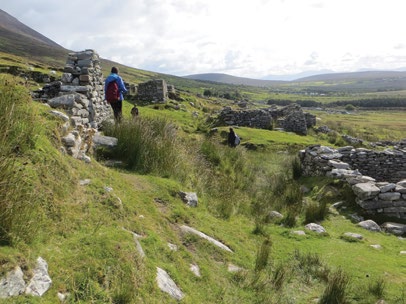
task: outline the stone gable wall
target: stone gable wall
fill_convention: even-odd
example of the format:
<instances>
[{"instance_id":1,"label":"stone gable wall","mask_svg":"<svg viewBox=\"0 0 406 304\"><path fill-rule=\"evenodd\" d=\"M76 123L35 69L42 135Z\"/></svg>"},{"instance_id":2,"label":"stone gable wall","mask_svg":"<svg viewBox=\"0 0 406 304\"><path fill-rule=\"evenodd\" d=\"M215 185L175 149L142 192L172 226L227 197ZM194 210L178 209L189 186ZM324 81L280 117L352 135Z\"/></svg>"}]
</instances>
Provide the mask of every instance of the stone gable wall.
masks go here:
<instances>
[{"instance_id":1,"label":"stone gable wall","mask_svg":"<svg viewBox=\"0 0 406 304\"><path fill-rule=\"evenodd\" d=\"M58 109L63 109L70 118L71 124L75 127L79 125L87 127L97 128L103 121L112 117L112 112L111 107L104 99L104 80L101 69L99 55L93 50L87 50L83 51L69 53L61 79L57 81L45 85L41 90L33 92L33 99L45 102L53 108Z\"/></svg>"},{"instance_id":2,"label":"stone gable wall","mask_svg":"<svg viewBox=\"0 0 406 304\"><path fill-rule=\"evenodd\" d=\"M167 101L168 95L168 88L167 84L165 80L159 79L161 80L153 80L143 83L138 84L137 91L137 100L150 102L157 103L164 103ZM171 88L170 86L171 90L173 90L172 86Z\"/></svg>"},{"instance_id":3,"label":"stone gable wall","mask_svg":"<svg viewBox=\"0 0 406 304\"><path fill-rule=\"evenodd\" d=\"M88 101L82 102L74 102L69 110L69 114L71 114L71 119L75 125L80 124L88 124L96 128L104 120L110 118L112 113L110 105L104 99L104 80L100 64L99 55L93 50L87 50L79 52L69 53L67 61L64 68L64 73L62 76L62 84L60 88L60 94L65 95L78 93L83 95L84 98L75 97L75 101L78 99Z\"/></svg>"},{"instance_id":4,"label":"stone gable wall","mask_svg":"<svg viewBox=\"0 0 406 304\"><path fill-rule=\"evenodd\" d=\"M112 119L112 111L111 107L104 99L104 80L101 69L99 55L93 50L87 50L83 51L69 53L64 69L61 80L45 85L43 89L38 91L33 92L33 98L47 104L54 109L50 113L62 119L64 123L61 128L63 136L61 140L63 145L60 150L74 157L89 162L90 160L86 153L91 151L95 137L99 137L97 131L103 121Z\"/></svg>"},{"instance_id":5,"label":"stone gable wall","mask_svg":"<svg viewBox=\"0 0 406 304\"><path fill-rule=\"evenodd\" d=\"M381 151L374 151L361 148L355 149L350 146L337 149L318 145L307 147L299 153L304 176L328 176L342 179L350 184L356 196L356 203L360 206L367 212L373 214L384 214L391 217L406 219L406 150L401 149Z\"/></svg>"}]
</instances>

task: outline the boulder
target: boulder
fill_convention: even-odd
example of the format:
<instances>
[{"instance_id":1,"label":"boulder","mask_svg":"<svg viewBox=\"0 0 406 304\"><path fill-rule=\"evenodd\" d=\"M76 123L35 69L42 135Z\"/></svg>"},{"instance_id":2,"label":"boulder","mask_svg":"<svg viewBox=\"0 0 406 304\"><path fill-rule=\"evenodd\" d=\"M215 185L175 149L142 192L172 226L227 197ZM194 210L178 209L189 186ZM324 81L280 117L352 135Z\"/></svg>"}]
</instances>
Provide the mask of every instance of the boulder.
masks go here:
<instances>
[{"instance_id":1,"label":"boulder","mask_svg":"<svg viewBox=\"0 0 406 304\"><path fill-rule=\"evenodd\" d=\"M406 225L404 224L397 223L391 222L386 222L382 224L381 227L384 231L392 234L400 236L406 233Z\"/></svg>"},{"instance_id":2,"label":"boulder","mask_svg":"<svg viewBox=\"0 0 406 304\"><path fill-rule=\"evenodd\" d=\"M305 228L309 230L313 231L320 234L320 233L324 233L326 232L325 228L318 224L312 223L310 223L306 225Z\"/></svg>"},{"instance_id":3,"label":"boulder","mask_svg":"<svg viewBox=\"0 0 406 304\"><path fill-rule=\"evenodd\" d=\"M358 222L358 227L359 226L367 230L376 232L380 232L381 230L380 226L375 222L372 220L365 220L367 221L363 221L359 223Z\"/></svg>"}]
</instances>

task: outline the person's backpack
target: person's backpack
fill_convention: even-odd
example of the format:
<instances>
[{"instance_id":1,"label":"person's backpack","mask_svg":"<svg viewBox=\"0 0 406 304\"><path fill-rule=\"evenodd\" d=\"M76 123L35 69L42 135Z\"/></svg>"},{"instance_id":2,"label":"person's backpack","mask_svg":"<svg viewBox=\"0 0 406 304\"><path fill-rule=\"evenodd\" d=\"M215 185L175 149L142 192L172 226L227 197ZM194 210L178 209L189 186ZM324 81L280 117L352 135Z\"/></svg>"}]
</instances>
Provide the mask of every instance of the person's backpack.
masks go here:
<instances>
[{"instance_id":1,"label":"person's backpack","mask_svg":"<svg viewBox=\"0 0 406 304\"><path fill-rule=\"evenodd\" d=\"M120 99L120 93L118 85L116 81L113 81L108 83L107 88L105 93L106 99L109 102L116 101Z\"/></svg>"},{"instance_id":2,"label":"person's backpack","mask_svg":"<svg viewBox=\"0 0 406 304\"><path fill-rule=\"evenodd\" d=\"M240 143L240 139L238 135L236 133L235 136L235 141L234 142L235 146L239 145Z\"/></svg>"}]
</instances>

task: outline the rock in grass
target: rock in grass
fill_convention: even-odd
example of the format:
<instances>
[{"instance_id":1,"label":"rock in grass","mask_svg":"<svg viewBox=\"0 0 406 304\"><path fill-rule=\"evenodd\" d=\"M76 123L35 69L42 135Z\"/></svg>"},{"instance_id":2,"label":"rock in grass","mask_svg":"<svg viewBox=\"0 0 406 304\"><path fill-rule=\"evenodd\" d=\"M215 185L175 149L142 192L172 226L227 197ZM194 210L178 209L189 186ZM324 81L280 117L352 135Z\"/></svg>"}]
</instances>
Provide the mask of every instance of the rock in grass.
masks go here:
<instances>
[{"instance_id":1,"label":"rock in grass","mask_svg":"<svg viewBox=\"0 0 406 304\"><path fill-rule=\"evenodd\" d=\"M359 225L359 226L370 231L380 232L381 230L380 226L375 222L372 220L365 220L367 221L363 221L357 224Z\"/></svg>"},{"instance_id":2,"label":"rock in grass","mask_svg":"<svg viewBox=\"0 0 406 304\"><path fill-rule=\"evenodd\" d=\"M194 192L184 192L180 191L179 194L181 198L184 203L191 207L197 207L198 202L198 198L196 193Z\"/></svg>"},{"instance_id":3,"label":"rock in grass","mask_svg":"<svg viewBox=\"0 0 406 304\"><path fill-rule=\"evenodd\" d=\"M50 287L52 283L52 281L49 275L48 274L48 265L46 261L42 258L40 256L37 260L37 264L34 270L33 271L33 276L30 281L26 289L25 293L31 295L38 296L42 296Z\"/></svg>"},{"instance_id":4,"label":"rock in grass","mask_svg":"<svg viewBox=\"0 0 406 304\"><path fill-rule=\"evenodd\" d=\"M6 298L19 295L23 293L26 287L25 282L23 278L24 274L19 266L17 266L11 271L3 278L0 281L0 298Z\"/></svg>"},{"instance_id":5,"label":"rock in grass","mask_svg":"<svg viewBox=\"0 0 406 304\"><path fill-rule=\"evenodd\" d=\"M184 297L184 294L171 278L168 273L164 270L158 267L157 268L157 278L156 278L158 286L162 291L168 293L170 296L179 301Z\"/></svg>"},{"instance_id":6,"label":"rock in grass","mask_svg":"<svg viewBox=\"0 0 406 304\"><path fill-rule=\"evenodd\" d=\"M356 240L362 240L363 238L364 237L360 234L348 232L347 232L343 234L343 238Z\"/></svg>"},{"instance_id":7,"label":"rock in grass","mask_svg":"<svg viewBox=\"0 0 406 304\"><path fill-rule=\"evenodd\" d=\"M306 230L307 229L315 232L321 234L321 233L325 233L326 232L325 228L320 225L314 223L310 223L305 226Z\"/></svg>"}]
</instances>

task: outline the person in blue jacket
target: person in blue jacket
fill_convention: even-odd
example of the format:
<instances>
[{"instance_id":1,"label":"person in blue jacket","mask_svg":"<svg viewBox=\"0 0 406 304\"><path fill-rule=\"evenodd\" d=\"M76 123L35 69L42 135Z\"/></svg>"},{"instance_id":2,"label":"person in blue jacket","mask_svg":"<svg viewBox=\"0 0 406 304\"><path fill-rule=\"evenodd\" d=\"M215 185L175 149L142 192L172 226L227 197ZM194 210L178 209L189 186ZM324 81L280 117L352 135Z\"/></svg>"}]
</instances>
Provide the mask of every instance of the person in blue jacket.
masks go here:
<instances>
[{"instance_id":1,"label":"person in blue jacket","mask_svg":"<svg viewBox=\"0 0 406 304\"><path fill-rule=\"evenodd\" d=\"M127 90L122 79L118 74L118 72L119 72L117 67L112 67L111 72L111 74L106 78L105 83L104 90L106 95L105 98L110 104L113 110L114 114L115 120L119 122L121 120L122 114L122 108L123 94L127 93ZM108 100L107 93L108 84L114 81L117 83L119 92L119 98L116 100Z\"/></svg>"}]
</instances>

